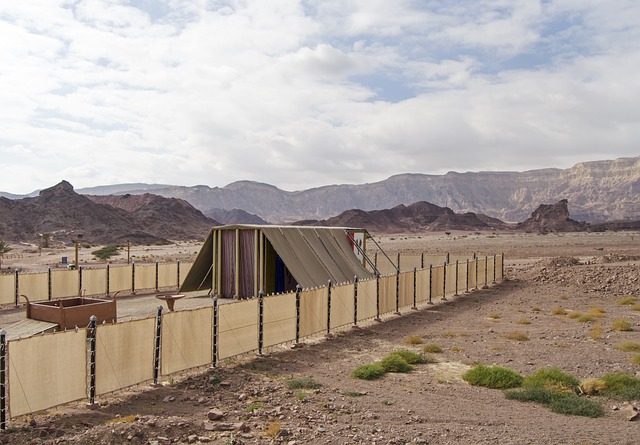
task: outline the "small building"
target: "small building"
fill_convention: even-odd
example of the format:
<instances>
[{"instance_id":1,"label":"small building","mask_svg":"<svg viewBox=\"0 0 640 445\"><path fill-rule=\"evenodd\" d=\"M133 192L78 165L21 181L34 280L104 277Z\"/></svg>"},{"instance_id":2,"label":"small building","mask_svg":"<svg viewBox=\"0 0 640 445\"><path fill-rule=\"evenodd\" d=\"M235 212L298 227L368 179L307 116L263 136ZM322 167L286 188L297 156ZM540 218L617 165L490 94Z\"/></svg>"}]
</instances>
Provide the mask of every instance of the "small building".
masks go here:
<instances>
[{"instance_id":1,"label":"small building","mask_svg":"<svg viewBox=\"0 0 640 445\"><path fill-rule=\"evenodd\" d=\"M366 229L323 227L253 225L226 225L212 228L185 279L179 292L197 291L210 289L213 294L223 298L250 298L262 291L266 294L294 291L299 284L302 288L311 288L326 285L330 279L334 284L353 281L355 277L363 279L375 276L365 268L367 234Z\"/></svg>"}]
</instances>

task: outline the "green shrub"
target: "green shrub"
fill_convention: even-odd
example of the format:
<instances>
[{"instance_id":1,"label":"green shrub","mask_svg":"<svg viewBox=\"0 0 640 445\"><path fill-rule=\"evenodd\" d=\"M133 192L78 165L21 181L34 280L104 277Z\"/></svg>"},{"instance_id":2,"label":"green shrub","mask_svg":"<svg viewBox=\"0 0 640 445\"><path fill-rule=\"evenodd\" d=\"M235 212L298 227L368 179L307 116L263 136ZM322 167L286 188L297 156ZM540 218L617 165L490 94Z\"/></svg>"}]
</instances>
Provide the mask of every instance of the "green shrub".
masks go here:
<instances>
[{"instance_id":1,"label":"green shrub","mask_svg":"<svg viewBox=\"0 0 640 445\"><path fill-rule=\"evenodd\" d=\"M374 380L379 378L383 376L385 372L384 368L379 364L366 364L358 366L352 373L352 377L365 380Z\"/></svg>"},{"instance_id":2,"label":"green shrub","mask_svg":"<svg viewBox=\"0 0 640 445\"><path fill-rule=\"evenodd\" d=\"M635 354L630 360L631 363L635 364L640 365L640 354Z\"/></svg>"},{"instance_id":3,"label":"green shrub","mask_svg":"<svg viewBox=\"0 0 640 445\"><path fill-rule=\"evenodd\" d=\"M574 392L580 383L578 379L558 368L552 367L539 370L535 373L525 378L522 384L525 387L535 387L558 392Z\"/></svg>"},{"instance_id":4,"label":"green shrub","mask_svg":"<svg viewBox=\"0 0 640 445\"><path fill-rule=\"evenodd\" d=\"M631 401L640 399L640 379L637 378L622 372L604 374L601 379L606 383L604 393L614 398Z\"/></svg>"},{"instance_id":5,"label":"green shrub","mask_svg":"<svg viewBox=\"0 0 640 445\"><path fill-rule=\"evenodd\" d=\"M631 325L629 321L625 319L617 319L613 321L612 325L612 329L616 331L630 331L632 330Z\"/></svg>"},{"instance_id":6,"label":"green shrub","mask_svg":"<svg viewBox=\"0 0 640 445\"><path fill-rule=\"evenodd\" d=\"M573 415L591 417L600 417L604 415L602 407L597 403L591 400L579 397L574 393L561 393L534 386L515 391L506 391L505 395L507 399L516 400L526 402L533 402L541 404L548 407L554 412L567 415Z\"/></svg>"},{"instance_id":7,"label":"green shrub","mask_svg":"<svg viewBox=\"0 0 640 445\"><path fill-rule=\"evenodd\" d=\"M399 356L403 359L409 364L427 364L436 362L434 359L423 354L419 354L412 351L406 350L398 350L391 353L390 355L394 354Z\"/></svg>"},{"instance_id":8,"label":"green shrub","mask_svg":"<svg viewBox=\"0 0 640 445\"><path fill-rule=\"evenodd\" d=\"M405 343L411 345L416 345L424 343L422 337L416 335L408 337L405 341Z\"/></svg>"},{"instance_id":9,"label":"green shrub","mask_svg":"<svg viewBox=\"0 0 640 445\"><path fill-rule=\"evenodd\" d=\"M517 387L521 385L523 381L522 375L514 371L498 366L477 365L465 373L462 378L470 384L474 386L479 386L496 389L504 389Z\"/></svg>"},{"instance_id":10,"label":"green shrub","mask_svg":"<svg viewBox=\"0 0 640 445\"><path fill-rule=\"evenodd\" d=\"M410 364L401 356L395 353L391 353L385 357L380 361L380 365L384 370L386 372L390 372L405 373L410 372L415 368Z\"/></svg>"},{"instance_id":11,"label":"green shrub","mask_svg":"<svg viewBox=\"0 0 640 445\"><path fill-rule=\"evenodd\" d=\"M632 341L628 341L617 345L615 348L616 349L626 352L640 352L640 342Z\"/></svg>"},{"instance_id":12,"label":"green shrub","mask_svg":"<svg viewBox=\"0 0 640 445\"><path fill-rule=\"evenodd\" d=\"M119 255L119 249L118 245L112 244L103 247L90 253L92 253L95 257L102 260L107 260L112 256Z\"/></svg>"},{"instance_id":13,"label":"green shrub","mask_svg":"<svg viewBox=\"0 0 640 445\"><path fill-rule=\"evenodd\" d=\"M428 353L440 353L442 352L442 348L439 345L435 344L427 344L429 345L425 345L422 349L423 352Z\"/></svg>"},{"instance_id":14,"label":"green shrub","mask_svg":"<svg viewBox=\"0 0 640 445\"><path fill-rule=\"evenodd\" d=\"M314 377L305 377L303 378L290 380L287 385L289 389L318 389L321 385L312 378Z\"/></svg>"}]
</instances>

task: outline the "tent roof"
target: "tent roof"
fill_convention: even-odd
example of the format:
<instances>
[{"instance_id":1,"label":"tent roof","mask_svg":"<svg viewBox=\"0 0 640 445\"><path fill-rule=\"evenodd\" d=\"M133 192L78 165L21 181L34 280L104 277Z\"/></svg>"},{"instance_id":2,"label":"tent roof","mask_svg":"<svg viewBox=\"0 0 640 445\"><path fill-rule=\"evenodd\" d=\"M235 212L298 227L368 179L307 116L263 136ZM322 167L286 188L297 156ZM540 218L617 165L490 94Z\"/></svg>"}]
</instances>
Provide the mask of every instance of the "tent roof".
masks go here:
<instances>
[{"instance_id":1,"label":"tent roof","mask_svg":"<svg viewBox=\"0 0 640 445\"><path fill-rule=\"evenodd\" d=\"M298 283L304 288L318 287L327 284L328 280L337 283L352 281L356 275L359 279L369 278L374 275L366 270L356 256L346 235L346 231L366 232L366 229L325 227L291 226L237 225L213 227L181 287L181 291L193 291L211 288L213 264L213 245L212 240L214 231L242 229L259 230L264 234Z\"/></svg>"}]
</instances>

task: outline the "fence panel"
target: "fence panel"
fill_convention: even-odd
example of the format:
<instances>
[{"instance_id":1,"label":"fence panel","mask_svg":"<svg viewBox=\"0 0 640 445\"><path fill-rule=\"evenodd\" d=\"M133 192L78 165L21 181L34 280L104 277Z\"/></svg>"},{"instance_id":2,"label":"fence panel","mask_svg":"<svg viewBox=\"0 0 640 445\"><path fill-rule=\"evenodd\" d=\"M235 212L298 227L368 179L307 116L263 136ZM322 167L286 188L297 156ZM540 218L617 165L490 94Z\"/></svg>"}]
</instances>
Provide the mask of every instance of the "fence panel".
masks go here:
<instances>
[{"instance_id":1,"label":"fence panel","mask_svg":"<svg viewBox=\"0 0 640 445\"><path fill-rule=\"evenodd\" d=\"M457 266L458 270L458 293L462 293L466 291L467 269L466 260L463 262L459 262Z\"/></svg>"},{"instance_id":2,"label":"fence panel","mask_svg":"<svg viewBox=\"0 0 640 445\"><path fill-rule=\"evenodd\" d=\"M222 359L258 349L258 298L219 305L219 339L218 358Z\"/></svg>"},{"instance_id":3,"label":"fence panel","mask_svg":"<svg viewBox=\"0 0 640 445\"><path fill-rule=\"evenodd\" d=\"M92 296L93 295L103 295L107 293L107 281L106 268L94 269L82 269L82 295Z\"/></svg>"},{"instance_id":4,"label":"fence panel","mask_svg":"<svg viewBox=\"0 0 640 445\"><path fill-rule=\"evenodd\" d=\"M48 290L48 273L35 273L31 274L20 274L18 278L19 294L27 296L31 302L47 300L49 299Z\"/></svg>"},{"instance_id":5,"label":"fence panel","mask_svg":"<svg viewBox=\"0 0 640 445\"><path fill-rule=\"evenodd\" d=\"M417 295L416 297L417 303L425 302L429 300L430 292L430 275L429 268L421 270L417 270L416 279Z\"/></svg>"},{"instance_id":6,"label":"fence panel","mask_svg":"<svg viewBox=\"0 0 640 445\"><path fill-rule=\"evenodd\" d=\"M476 274L477 260L472 260L474 261L469 261L468 266L468 274L469 290L474 289L477 285Z\"/></svg>"},{"instance_id":7,"label":"fence panel","mask_svg":"<svg viewBox=\"0 0 640 445\"><path fill-rule=\"evenodd\" d=\"M426 268L430 265L438 266L443 264L446 262L447 258L447 254L445 253L443 254L431 254L425 255L424 263Z\"/></svg>"},{"instance_id":8,"label":"fence panel","mask_svg":"<svg viewBox=\"0 0 640 445\"><path fill-rule=\"evenodd\" d=\"M498 259L494 256L490 256L487 260L487 284L490 283L494 282L494 275L495 265ZM496 278L497 280L497 275Z\"/></svg>"},{"instance_id":9,"label":"fence panel","mask_svg":"<svg viewBox=\"0 0 640 445\"><path fill-rule=\"evenodd\" d=\"M180 281L179 285L181 286L183 283L193 264L193 262L180 262Z\"/></svg>"},{"instance_id":10,"label":"fence panel","mask_svg":"<svg viewBox=\"0 0 640 445\"><path fill-rule=\"evenodd\" d=\"M109 289L110 293L121 291L132 291L132 265L128 265L126 266L110 267L109 274Z\"/></svg>"},{"instance_id":11,"label":"fence panel","mask_svg":"<svg viewBox=\"0 0 640 445\"><path fill-rule=\"evenodd\" d=\"M395 275L396 271L396 264L391 261L395 261L392 257L390 261L387 257L380 254L376 257L378 262L377 267L378 270L381 275L387 275L391 274Z\"/></svg>"},{"instance_id":12,"label":"fence panel","mask_svg":"<svg viewBox=\"0 0 640 445\"><path fill-rule=\"evenodd\" d=\"M477 283L478 287L482 287L486 285L485 276L486 258L479 258L476 260L478 265L477 272Z\"/></svg>"},{"instance_id":13,"label":"fence panel","mask_svg":"<svg viewBox=\"0 0 640 445\"><path fill-rule=\"evenodd\" d=\"M20 340L8 341L9 361L8 371L9 389L9 404L11 417L14 417L85 398L87 394L86 379L86 329L80 329L39 336L35 336Z\"/></svg>"},{"instance_id":14,"label":"fence panel","mask_svg":"<svg viewBox=\"0 0 640 445\"><path fill-rule=\"evenodd\" d=\"M13 304L15 303L15 274L6 274L0 275L0 305Z\"/></svg>"},{"instance_id":15,"label":"fence panel","mask_svg":"<svg viewBox=\"0 0 640 445\"><path fill-rule=\"evenodd\" d=\"M503 254L498 254L496 260L496 279L498 280L502 280L503 278L503 263L504 257L503 259Z\"/></svg>"},{"instance_id":16,"label":"fence panel","mask_svg":"<svg viewBox=\"0 0 640 445\"><path fill-rule=\"evenodd\" d=\"M399 291L399 307L402 308L413 306L414 282L414 273L412 269L411 271L407 272L401 273L399 279L399 283L400 287Z\"/></svg>"},{"instance_id":17,"label":"fence panel","mask_svg":"<svg viewBox=\"0 0 640 445\"><path fill-rule=\"evenodd\" d=\"M444 276L444 266L438 266L432 268L431 294L432 299L443 296Z\"/></svg>"},{"instance_id":18,"label":"fence panel","mask_svg":"<svg viewBox=\"0 0 640 445\"><path fill-rule=\"evenodd\" d=\"M331 329L337 328L343 326L353 324L354 316L354 283L332 287L331 310Z\"/></svg>"},{"instance_id":19,"label":"fence panel","mask_svg":"<svg viewBox=\"0 0 640 445\"><path fill-rule=\"evenodd\" d=\"M174 287L178 287L177 270L177 263L163 263L158 265L158 288Z\"/></svg>"},{"instance_id":20,"label":"fence panel","mask_svg":"<svg viewBox=\"0 0 640 445\"><path fill-rule=\"evenodd\" d=\"M415 268L420 269L422 268L422 255L410 254L412 255L401 255L400 262L400 268L401 272L411 271Z\"/></svg>"},{"instance_id":21,"label":"fence panel","mask_svg":"<svg viewBox=\"0 0 640 445\"><path fill-rule=\"evenodd\" d=\"M79 270L53 270L51 274L52 298L61 298L77 296L79 295Z\"/></svg>"},{"instance_id":22,"label":"fence panel","mask_svg":"<svg viewBox=\"0 0 640 445\"><path fill-rule=\"evenodd\" d=\"M328 292L326 286L315 290L305 291L301 293L300 316L300 336L304 337L325 331L327 327L328 299Z\"/></svg>"},{"instance_id":23,"label":"fence panel","mask_svg":"<svg viewBox=\"0 0 640 445\"><path fill-rule=\"evenodd\" d=\"M296 309L295 305L296 293L280 294L263 298L263 346L267 347L295 340L296 318Z\"/></svg>"},{"instance_id":24,"label":"fence panel","mask_svg":"<svg viewBox=\"0 0 640 445\"><path fill-rule=\"evenodd\" d=\"M149 380L153 378L155 338L155 317L145 319L113 324L99 325L96 331L96 394L104 394Z\"/></svg>"},{"instance_id":25,"label":"fence panel","mask_svg":"<svg viewBox=\"0 0 640 445\"><path fill-rule=\"evenodd\" d=\"M380 278L380 315L396 311L395 310L396 304L396 274L392 275L386 276Z\"/></svg>"},{"instance_id":26,"label":"fence panel","mask_svg":"<svg viewBox=\"0 0 640 445\"><path fill-rule=\"evenodd\" d=\"M357 309L357 313L358 321L360 321L376 317L377 314L376 309L376 300L377 286L376 279L370 279L368 280L363 280L358 282Z\"/></svg>"},{"instance_id":27,"label":"fence panel","mask_svg":"<svg viewBox=\"0 0 640 445\"><path fill-rule=\"evenodd\" d=\"M213 307L200 308L200 309L170 312L163 315L162 322L161 345L161 366L162 374L169 374L186 369L202 366L212 362Z\"/></svg>"},{"instance_id":28,"label":"fence panel","mask_svg":"<svg viewBox=\"0 0 640 445\"><path fill-rule=\"evenodd\" d=\"M155 264L149 264L141 265L135 264L135 288L136 292L143 290L150 290L156 288L156 268Z\"/></svg>"},{"instance_id":29,"label":"fence panel","mask_svg":"<svg viewBox=\"0 0 640 445\"><path fill-rule=\"evenodd\" d=\"M449 263L444 266L446 269L446 290L447 294L454 294L456 290L456 263Z\"/></svg>"}]
</instances>

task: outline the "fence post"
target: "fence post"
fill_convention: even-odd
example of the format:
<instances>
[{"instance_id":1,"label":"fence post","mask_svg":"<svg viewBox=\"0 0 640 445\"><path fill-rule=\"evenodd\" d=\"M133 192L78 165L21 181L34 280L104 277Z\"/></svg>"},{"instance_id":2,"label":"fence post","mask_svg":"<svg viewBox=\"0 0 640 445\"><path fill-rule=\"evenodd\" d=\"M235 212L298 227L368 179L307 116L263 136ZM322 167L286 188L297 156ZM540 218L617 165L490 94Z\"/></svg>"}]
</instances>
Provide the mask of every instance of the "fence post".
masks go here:
<instances>
[{"instance_id":1,"label":"fence post","mask_svg":"<svg viewBox=\"0 0 640 445\"><path fill-rule=\"evenodd\" d=\"M82 272L83 270L82 266L78 266L78 296L82 296L82 274L83 276Z\"/></svg>"},{"instance_id":2,"label":"fence post","mask_svg":"<svg viewBox=\"0 0 640 445\"><path fill-rule=\"evenodd\" d=\"M157 386L159 377L160 365L161 343L162 319L162 306L158 306L157 310L155 339L154 358L153 384Z\"/></svg>"},{"instance_id":3,"label":"fence post","mask_svg":"<svg viewBox=\"0 0 640 445\"><path fill-rule=\"evenodd\" d=\"M433 304L432 299L432 291L433 271L433 266L434 265L430 264L429 271L429 299L428 304Z\"/></svg>"},{"instance_id":4,"label":"fence post","mask_svg":"<svg viewBox=\"0 0 640 445\"><path fill-rule=\"evenodd\" d=\"M106 269L106 295L109 296L110 294L110 266L111 265L107 264Z\"/></svg>"},{"instance_id":5,"label":"fence post","mask_svg":"<svg viewBox=\"0 0 640 445\"><path fill-rule=\"evenodd\" d=\"M213 300L213 330L212 334L213 338L212 345L213 350L212 351L212 364L215 368L217 364L218 350L218 323L219 319L218 318L218 297L214 295Z\"/></svg>"},{"instance_id":6,"label":"fence post","mask_svg":"<svg viewBox=\"0 0 640 445\"><path fill-rule=\"evenodd\" d=\"M300 285L298 283L296 286L296 321L295 344L299 344L300 336L300 325L301 305L301 298L300 294L302 289Z\"/></svg>"},{"instance_id":7,"label":"fence post","mask_svg":"<svg viewBox=\"0 0 640 445\"><path fill-rule=\"evenodd\" d=\"M89 387L89 401L88 408L96 408L95 400L96 388L96 341L97 327L96 323L97 317L93 314L90 318L89 326L87 332L89 344L89 380L90 378Z\"/></svg>"},{"instance_id":8,"label":"fence post","mask_svg":"<svg viewBox=\"0 0 640 445\"><path fill-rule=\"evenodd\" d=\"M424 269L424 252L422 252L421 255L421 269Z\"/></svg>"},{"instance_id":9,"label":"fence post","mask_svg":"<svg viewBox=\"0 0 640 445\"><path fill-rule=\"evenodd\" d=\"M397 268L398 272L400 270L401 262L401 255L399 251L397 254Z\"/></svg>"},{"instance_id":10,"label":"fence post","mask_svg":"<svg viewBox=\"0 0 640 445\"><path fill-rule=\"evenodd\" d=\"M263 328L264 308L264 295L263 291L259 291L258 300L258 354L262 356L263 350L263 340L264 332Z\"/></svg>"},{"instance_id":11,"label":"fence post","mask_svg":"<svg viewBox=\"0 0 640 445\"><path fill-rule=\"evenodd\" d=\"M177 263L177 286L179 289L180 285L180 260L178 260Z\"/></svg>"},{"instance_id":12,"label":"fence post","mask_svg":"<svg viewBox=\"0 0 640 445\"><path fill-rule=\"evenodd\" d=\"M135 289L135 262L133 262L131 263L132 267L132 290L131 292L134 296L136 292Z\"/></svg>"},{"instance_id":13,"label":"fence post","mask_svg":"<svg viewBox=\"0 0 640 445\"><path fill-rule=\"evenodd\" d=\"M414 267L413 272L413 304L412 309L417 311L417 267Z\"/></svg>"},{"instance_id":14,"label":"fence post","mask_svg":"<svg viewBox=\"0 0 640 445\"><path fill-rule=\"evenodd\" d=\"M357 301L358 303L358 279L357 275L355 276L354 277L354 316L353 325L357 325L358 318L358 314L357 310L358 306Z\"/></svg>"},{"instance_id":15,"label":"fence post","mask_svg":"<svg viewBox=\"0 0 640 445\"><path fill-rule=\"evenodd\" d=\"M441 299L441 300L446 301L447 301L446 294L446 290L447 272L447 268L448 262L445 262L443 266L443 295Z\"/></svg>"},{"instance_id":16,"label":"fence post","mask_svg":"<svg viewBox=\"0 0 640 445\"><path fill-rule=\"evenodd\" d=\"M469 258L467 258L466 261L466 288L465 292L468 293L469 293Z\"/></svg>"},{"instance_id":17,"label":"fence post","mask_svg":"<svg viewBox=\"0 0 640 445\"><path fill-rule=\"evenodd\" d=\"M157 293L159 290L159 262L156 261L155 264L155 289Z\"/></svg>"},{"instance_id":18,"label":"fence post","mask_svg":"<svg viewBox=\"0 0 640 445\"><path fill-rule=\"evenodd\" d=\"M395 301L396 309L395 313L396 315L400 315L399 308L399 288L400 278L399 280L400 274L399 270L400 262L400 255L398 252L398 268L396 271L396 290Z\"/></svg>"},{"instance_id":19,"label":"fence post","mask_svg":"<svg viewBox=\"0 0 640 445\"><path fill-rule=\"evenodd\" d=\"M6 428L6 351L7 353L6 344L6 332L4 329L0 329L0 430L4 431Z\"/></svg>"},{"instance_id":20,"label":"fence post","mask_svg":"<svg viewBox=\"0 0 640 445\"><path fill-rule=\"evenodd\" d=\"M375 321L381 321L380 314L380 278L379 274L376 274L376 316Z\"/></svg>"},{"instance_id":21,"label":"fence post","mask_svg":"<svg viewBox=\"0 0 640 445\"><path fill-rule=\"evenodd\" d=\"M485 256L485 271L484 275L485 275L484 279L484 283L483 288L484 289L488 288L488 256Z\"/></svg>"},{"instance_id":22,"label":"fence post","mask_svg":"<svg viewBox=\"0 0 640 445\"><path fill-rule=\"evenodd\" d=\"M501 280L505 279L504 278L504 251L501 255Z\"/></svg>"},{"instance_id":23,"label":"fence post","mask_svg":"<svg viewBox=\"0 0 640 445\"><path fill-rule=\"evenodd\" d=\"M374 266L375 270L374 272L378 270L377 265L378 267L378 260L377 262L378 257L378 253L376 251L374 254Z\"/></svg>"},{"instance_id":24,"label":"fence post","mask_svg":"<svg viewBox=\"0 0 640 445\"><path fill-rule=\"evenodd\" d=\"M51 268L48 268L48 299L49 301L52 300L52 272Z\"/></svg>"},{"instance_id":25,"label":"fence post","mask_svg":"<svg viewBox=\"0 0 640 445\"><path fill-rule=\"evenodd\" d=\"M15 296L15 306L18 307L19 303L19 274L17 270L15 272Z\"/></svg>"},{"instance_id":26,"label":"fence post","mask_svg":"<svg viewBox=\"0 0 640 445\"><path fill-rule=\"evenodd\" d=\"M328 290L327 311L327 331L326 336L327 338L331 336L331 308L332 286L332 282L329 278L327 286Z\"/></svg>"},{"instance_id":27,"label":"fence post","mask_svg":"<svg viewBox=\"0 0 640 445\"><path fill-rule=\"evenodd\" d=\"M479 289L478 284L478 257L477 257L474 252L475 270L475 289L477 290Z\"/></svg>"},{"instance_id":28,"label":"fence post","mask_svg":"<svg viewBox=\"0 0 640 445\"><path fill-rule=\"evenodd\" d=\"M493 279L492 284L496 284L496 254L494 254L493 257Z\"/></svg>"},{"instance_id":29,"label":"fence post","mask_svg":"<svg viewBox=\"0 0 640 445\"><path fill-rule=\"evenodd\" d=\"M455 268L456 266L455 281L455 291L454 296L458 296L459 295L458 290L459 268L459 261L460 260L456 259Z\"/></svg>"}]
</instances>

